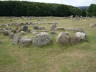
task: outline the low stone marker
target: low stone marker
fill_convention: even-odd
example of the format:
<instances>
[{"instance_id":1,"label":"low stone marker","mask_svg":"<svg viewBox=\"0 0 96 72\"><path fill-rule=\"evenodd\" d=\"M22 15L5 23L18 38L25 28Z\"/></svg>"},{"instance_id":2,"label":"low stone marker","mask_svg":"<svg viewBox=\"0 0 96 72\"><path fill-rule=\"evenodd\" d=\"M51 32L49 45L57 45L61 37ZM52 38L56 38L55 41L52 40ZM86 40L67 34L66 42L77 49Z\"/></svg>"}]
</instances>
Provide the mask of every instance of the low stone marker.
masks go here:
<instances>
[{"instance_id":1,"label":"low stone marker","mask_svg":"<svg viewBox=\"0 0 96 72\"><path fill-rule=\"evenodd\" d=\"M13 41L12 39L13 44L18 44L20 39L21 39L21 34L17 33L19 34L14 34Z\"/></svg>"},{"instance_id":2,"label":"low stone marker","mask_svg":"<svg viewBox=\"0 0 96 72\"><path fill-rule=\"evenodd\" d=\"M57 28L56 24L52 24L51 27L50 31L54 32L55 30L56 32L56 26Z\"/></svg>"},{"instance_id":3,"label":"low stone marker","mask_svg":"<svg viewBox=\"0 0 96 72\"><path fill-rule=\"evenodd\" d=\"M22 27L22 30L26 32L28 31L28 26L26 25Z\"/></svg>"},{"instance_id":4,"label":"low stone marker","mask_svg":"<svg viewBox=\"0 0 96 72\"><path fill-rule=\"evenodd\" d=\"M19 40L19 44L22 45L31 45L32 43L32 38L27 38L21 37Z\"/></svg>"}]
</instances>

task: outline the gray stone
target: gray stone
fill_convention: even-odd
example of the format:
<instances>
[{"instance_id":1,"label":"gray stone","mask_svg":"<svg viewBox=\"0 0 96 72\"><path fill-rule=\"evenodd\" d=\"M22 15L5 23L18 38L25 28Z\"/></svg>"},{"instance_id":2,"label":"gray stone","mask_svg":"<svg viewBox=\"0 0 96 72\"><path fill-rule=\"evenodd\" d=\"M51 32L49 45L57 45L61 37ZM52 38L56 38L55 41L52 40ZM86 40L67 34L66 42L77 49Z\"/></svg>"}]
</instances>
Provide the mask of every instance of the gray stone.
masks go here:
<instances>
[{"instance_id":1,"label":"gray stone","mask_svg":"<svg viewBox=\"0 0 96 72\"><path fill-rule=\"evenodd\" d=\"M28 45L32 44L32 39L31 38L27 38L21 37L19 40L19 44L22 45Z\"/></svg>"},{"instance_id":2,"label":"gray stone","mask_svg":"<svg viewBox=\"0 0 96 72\"><path fill-rule=\"evenodd\" d=\"M2 34L3 33L6 37L7 36L9 35L9 31L7 30L3 30Z\"/></svg>"},{"instance_id":3,"label":"gray stone","mask_svg":"<svg viewBox=\"0 0 96 72\"><path fill-rule=\"evenodd\" d=\"M38 30L45 30L45 27L35 26L33 26L33 29Z\"/></svg>"},{"instance_id":4,"label":"gray stone","mask_svg":"<svg viewBox=\"0 0 96 72\"><path fill-rule=\"evenodd\" d=\"M11 32L10 31L9 36L12 40L14 36L14 34L15 33Z\"/></svg>"},{"instance_id":5,"label":"gray stone","mask_svg":"<svg viewBox=\"0 0 96 72\"><path fill-rule=\"evenodd\" d=\"M27 32L28 30L28 26L26 25L25 24L22 28L23 31Z\"/></svg>"},{"instance_id":6,"label":"gray stone","mask_svg":"<svg viewBox=\"0 0 96 72\"><path fill-rule=\"evenodd\" d=\"M61 44L65 45L70 43L70 38L69 33L64 32L60 32L57 38L56 42L60 43Z\"/></svg>"},{"instance_id":7,"label":"gray stone","mask_svg":"<svg viewBox=\"0 0 96 72\"><path fill-rule=\"evenodd\" d=\"M70 43L72 44L76 44L80 42L80 38L78 37L73 36L73 37L70 38Z\"/></svg>"},{"instance_id":8,"label":"gray stone","mask_svg":"<svg viewBox=\"0 0 96 72\"><path fill-rule=\"evenodd\" d=\"M56 26L57 28L56 24L52 24L51 27L51 29L49 29L53 32L56 31Z\"/></svg>"},{"instance_id":9,"label":"gray stone","mask_svg":"<svg viewBox=\"0 0 96 72\"><path fill-rule=\"evenodd\" d=\"M12 31L4 28L2 31L2 32L5 36L9 36L9 33Z\"/></svg>"},{"instance_id":10,"label":"gray stone","mask_svg":"<svg viewBox=\"0 0 96 72\"><path fill-rule=\"evenodd\" d=\"M18 44L20 39L21 39L21 34L17 33L19 34L14 34L13 39L13 44Z\"/></svg>"},{"instance_id":11,"label":"gray stone","mask_svg":"<svg viewBox=\"0 0 96 72\"><path fill-rule=\"evenodd\" d=\"M86 40L87 34L83 32L76 32L75 35L77 37L81 39L79 40Z\"/></svg>"},{"instance_id":12,"label":"gray stone","mask_svg":"<svg viewBox=\"0 0 96 72\"><path fill-rule=\"evenodd\" d=\"M47 34L49 33L44 32L40 32L42 33L35 35L37 36L33 38L33 42L32 40L33 45L39 46L48 45L46 44L50 43L51 39L49 35Z\"/></svg>"}]
</instances>

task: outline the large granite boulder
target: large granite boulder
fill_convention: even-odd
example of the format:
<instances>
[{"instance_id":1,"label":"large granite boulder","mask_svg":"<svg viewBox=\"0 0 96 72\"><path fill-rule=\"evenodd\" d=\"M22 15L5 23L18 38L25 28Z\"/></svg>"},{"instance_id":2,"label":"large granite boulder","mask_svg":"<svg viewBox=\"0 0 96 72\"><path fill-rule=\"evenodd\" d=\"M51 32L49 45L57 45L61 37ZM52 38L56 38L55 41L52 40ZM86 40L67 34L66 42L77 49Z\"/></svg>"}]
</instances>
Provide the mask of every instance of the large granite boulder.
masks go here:
<instances>
[{"instance_id":1,"label":"large granite boulder","mask_svg":"<svg viewBox=\"0 0 96 72\"><path fill-rule=\"evenodd\" d=\"M65 45L70 43L70 38L69 33L64 32L60 32L57 38L56 42L60 43L61 44Z\"/></svg>"},{"instance_id":2,"label":"large granite boulder","mask_svg":"<svg viewBox=\"0 0 96 72\"><path fill-rule=\"evenodd\" d=\"M41 46L46 45L50 43L51 39L48 33L46 32L42 32L38 34L37 34L35 38L34 36L32 43L34 44L32 45Z\"/></svg>"}]
</instances>

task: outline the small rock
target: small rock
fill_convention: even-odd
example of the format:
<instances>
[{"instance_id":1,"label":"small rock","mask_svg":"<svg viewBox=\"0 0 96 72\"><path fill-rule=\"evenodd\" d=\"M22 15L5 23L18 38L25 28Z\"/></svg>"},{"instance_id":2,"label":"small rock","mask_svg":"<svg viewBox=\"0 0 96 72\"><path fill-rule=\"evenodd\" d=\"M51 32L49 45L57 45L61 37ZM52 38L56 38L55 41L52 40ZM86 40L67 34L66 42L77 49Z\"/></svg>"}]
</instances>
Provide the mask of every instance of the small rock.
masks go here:
<instances>
[{"instance_id":1,"label":"small rock","mask_svg":"<svg viewBox=\"0 0 96 72\"><path fill-rule=\"evenodd\" d=\"M26 25L24 26L23 26L22 30L25 32L29 31L28 30L28 26Z\"/></svg>"},{"instance_id":2,"label":"small rock","mask_svg":"<svg viewBox=\"0 0 96 72\"><path fill-rule=\"evenodd\" d=\"M57 30L65 30L65 28L61 27L57 27Z\"/></svg>"},{"instance_id":3,"label":"small rock","mask_svg":"<svg viewBox=\"0 0 96 72\"><path fill-rule=\"evenodd\" d=\"M51 27L50 31L51 30L53 32L57 31L56 30L56 26L57 28L56 24L52 24Z\"/></svg>"},{"instance_id":4,"label":"small rock","mask_svg":"<svg viewBox=\"0 0 96 72\"><path fill-rule=\"evenodd\" d=\"M21 37L19 40L19 44L22 45L28 45L32 44L32 39L31 38L27 38Z\"/></svg>"},{"instance_id":5,"label":"small rock","mask_svg":"<svg viewBox=\"0 0 96 72\"><path fill-rule=\"evenodd\" d=\"M73 36L73 37L70 38L70 43L72 44L76 44L80 42L80 38L78 37Z\"/></svg>"},{"instance_id":6,"label":"small rock","mask_svg":"<svg viewBox=\"0 0 96 72\"><path fill-rule=\"evenodd\" d=\"M14 34L15 33L11 32L10 31L9 36L12 40L14 36Z\"/></svg>"},{"instance_id":7,"label":"small rock","mask_svg":"<svg viewBox=\"0 0 96 72\"><path fill-rule=\"evenodd\" d=\"M17 33L19 34L14 34L13 39L13 44L18 44L20 39L21 39L21 34Z\"/></svg>"},{"instance_id":8,"label":"small rock","mask_svg":"<svg viewBox=\"0 0 96 72\"><path fill-rule=\"evenodd\" d=\"M45 30L45 27L35 26L34 25L33 29L38 30Z\"/></svg>"}]
</instances>

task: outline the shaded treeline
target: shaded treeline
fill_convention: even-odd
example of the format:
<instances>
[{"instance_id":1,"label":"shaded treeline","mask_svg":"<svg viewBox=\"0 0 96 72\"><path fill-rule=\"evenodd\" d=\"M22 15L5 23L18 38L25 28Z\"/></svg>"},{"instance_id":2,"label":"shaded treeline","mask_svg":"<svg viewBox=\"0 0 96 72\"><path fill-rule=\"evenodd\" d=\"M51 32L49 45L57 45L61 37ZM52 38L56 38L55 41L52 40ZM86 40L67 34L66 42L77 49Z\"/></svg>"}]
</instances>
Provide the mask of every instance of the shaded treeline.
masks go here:
<instances>
[{"instance_id":1,"label":"shaded treeline","mask_svg":"<svg viewBox=\"0 0 96 72\"><path fill-rule=\"evenodd\" d=\"M44 3L32 2L18 1L0 1L0 16L65 16L76 15L80 15L81 14L81 10L75 7L61 4L54 4Z\"/></svg>"},{"instance_id":2,"label":"shaded treeline","mask_svg":"<svg viewBox=\"0 0 96 72\"><path fill-rule=\"evenodd\" d=\"M0 1L0 16L65 16L66 17L71 15L76 16L83 16L81 15L85 16L85 13L87 16L86 10L84 11L85 10L80 10L79 8L67 5L59 4L55 4L43 3L33 2L19 1ZM89 12L88 15L91 15L89 13L93 13L91 12L92 10L90 12L90 6L88 10ZM94 15L96 15L95 13Z\"/></svg>"},{"instance_id":3,"label":"shaded treeline","mask_svg":"<svg viewBox=\"0 0 96 72\"><path fill-rule=\"evenodd\" d=\"M91 4L89 8L88 9L88 16L96 16L96 4Z\"/></svg>"}]
</instances>

